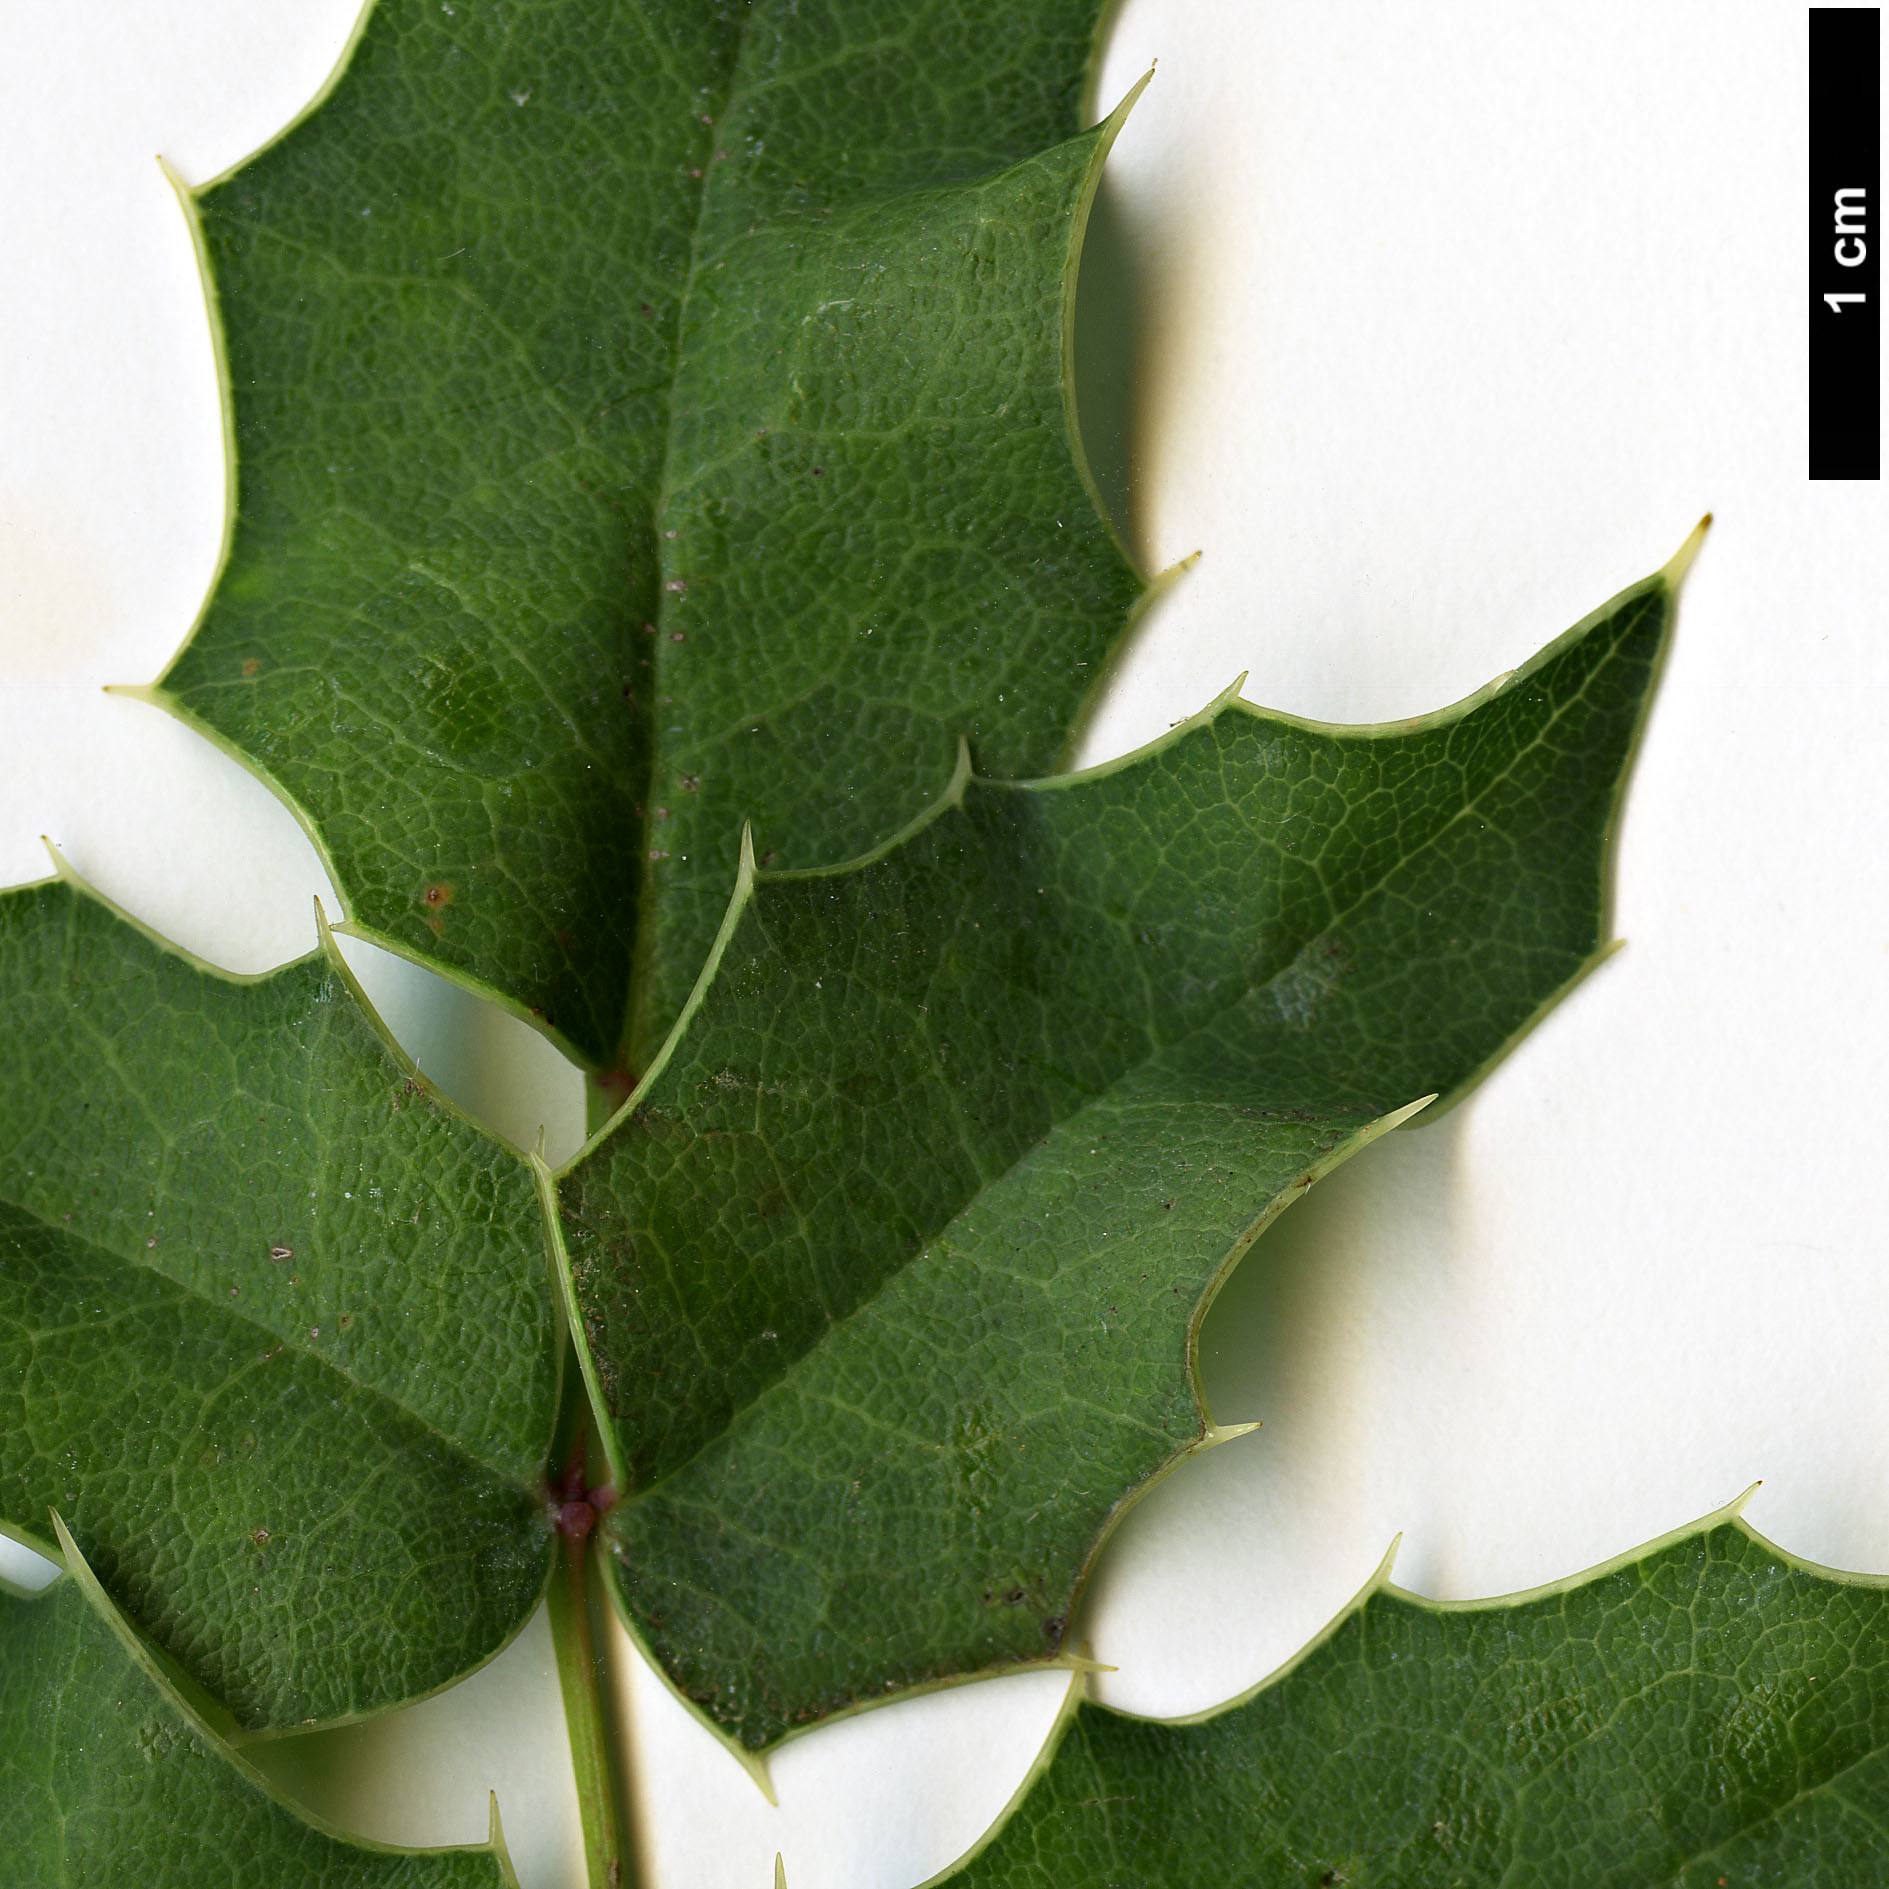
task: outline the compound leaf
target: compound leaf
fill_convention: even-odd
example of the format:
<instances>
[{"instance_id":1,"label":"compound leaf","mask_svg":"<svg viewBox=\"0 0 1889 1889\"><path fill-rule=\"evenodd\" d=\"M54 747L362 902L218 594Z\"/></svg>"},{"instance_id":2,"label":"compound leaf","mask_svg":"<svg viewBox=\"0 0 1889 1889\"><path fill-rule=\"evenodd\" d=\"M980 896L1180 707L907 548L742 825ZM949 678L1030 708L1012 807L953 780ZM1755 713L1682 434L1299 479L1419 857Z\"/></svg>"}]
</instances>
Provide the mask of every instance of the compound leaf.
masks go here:
<instances>
[{"instance_id":1,"label":"compound leaf","mask_svg":"<svg viewBox=\"0 0 1889 1889\"><path fill-rule=\"evenodd\" d=\"M1095 509L1069 414L1070 273L1110 127L1079 129L1099 0L829 0L381 0L322 108L194 204L224 326L238 474L230 553L204 621L158 693L267 770L324 846L361 929L526 1008L634 1096L567 1170L538 1180L617 1497L603 1524L619 1602L680 1687L747 1748L906 1688L1056 1657L1099 1542L1151 1477L1216 1438L1192 1370L1199 1316L1231 1264L1305 1185L1427 1101L1455 1096L1605 949L1605 863L1619 792L1671 614L1677 568L1634 586L1501 685L1445 714L1379 729L1324 728L1227 702L1126 764L1047 781L1141 587ZM64 886L0 900L0 1382L19 1384L0 1434L0 1516L37 1540L54 1506L138 1630L248 1728L349 1717L443 1685L495 1650L539 1593L550 1557L544 1468L561 1344L526 1163L439 1108L323 962L242 987L168 954Z\"/></svg>"},{"instance_id":2,"label":"compound leaf","mask_svg":"<svg viewBox=\"0 0 1889 1889\"><path fill-rule=\"evenodd\" d=\"M623 1494L605 1521L625 1608L680 1687L749 1747L899 1688L1055 1654L1091 1555L1114 1515L1153 1474L1210 1435L1190 1374L1203 1299L1272 1213L1401 1110L1467 1083L1603 949L1603 876L1615 805L1673 603L1673 571L1636 585L1493 691L1430 720L1355 731L1308 725L1230 702L1138 757L1092 774L1008 787L967 778L905 839L844 873L749 876L698 1001L638 1095L556 1185L573 1295Z\"/></svg>"},{"instance_id":3,"label":"compound leaf","mask_svg":"<svg viewBox=\"0 0 1889 1889\"><path fill-rule=\"evenodd\" d=\"M136 1639L73 1551L74 1572L37 1599L0 1598L0 1824L9 1880L36 1889L87 1889L134 1882L142 1889L195 1889L265 1883L281 1889L517 1889L494 1822L493 1842L479 1849L411 1853L354 1841L311 1823L282 1803Z\"/></svg>"},{"instance_id":4,"label":"compound leaf","mask_svg":"<svg viewBox=\"0 0 1889 1889\"><path fill-rule=\"evenodd\" d=\"M1244 1701L1195 1723L1155 1724L1082 1703L1047 1766L982 1852L949 1879L956 1889L1088 1889L1167 1882L1199 1889L1306 1889L1309 1884L1528 1889L1735 1889L1889 1884L1889 1588L1793 1562L1734 1520L1721 1520L1554 1589L1511 1601L1443 1607L1379 1583L1290 1668Z\"/></svg>"},{"instance_id":5,"label":"compound leaf","mask_svg":"<svg viewBox=\"0 0 1889 1889\"><path fill-rule=\"evenodd\" d=\"M557 1403L557 1331L526 1163L455 1116L381 1042L334 964L316 958L248 983L195 966L65 883L0 896L0 1522L42 1547L57 1508L112 1596L169 1655L250 1727L350 1717L439 1687L491 1655L530 1611L550 1566L542 1471Z\"/></svg>"},{"instance_id":6,"label":"compound leaf","mask_svg":"<svg viewBox=\"0 0 1889 1889\"><path fill-rule=\"evenodd\" d=\"M508 6L381 0L327 102L196 205L224 328L238 473L233 543L208 615L162 685L173 704L263 767L310 822L362 927L531 1008L592 1062L640 1064L672 1022L720 922L745 820L784 867L848 859L895 832L943 789L962 735L995 774L1048 772L1141 587L1098 516L1069 426L1065 360L1072 263L1108 131L1078 129L1098 0L716 4L706 0L513 0Z\"/></svg>"}]
</instances>

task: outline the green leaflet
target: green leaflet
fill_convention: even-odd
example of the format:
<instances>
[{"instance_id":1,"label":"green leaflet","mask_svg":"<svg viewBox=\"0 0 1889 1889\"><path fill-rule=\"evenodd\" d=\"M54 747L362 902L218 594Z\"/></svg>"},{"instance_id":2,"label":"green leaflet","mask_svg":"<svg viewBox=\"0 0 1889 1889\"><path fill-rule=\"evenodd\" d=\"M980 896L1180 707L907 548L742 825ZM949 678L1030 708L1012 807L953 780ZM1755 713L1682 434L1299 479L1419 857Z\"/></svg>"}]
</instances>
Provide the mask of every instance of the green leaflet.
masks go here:
<instances>
[{"instance_id":1,"label":"green leaflet","mask_svg":"<svg viewBox=\"0 0 1889 1889\"><path fill-rule=\"evenodd\" d=\"M1137 1488L1208 1435L1190 1372L1203 1299L1271 1214L1398 1110L1466 1084L1604 948L1604 865L1618 794L1670 615L1678 565L1626 592L1494 690L1426 721L1356 731L1315 726L1229 703L1125 764L1023 787L965 780L899 844L845 872L745 879L698 1003L627 1110L557 1182L572 1288L624 1493L605 1521L624 1607L679 1686L749 1747L899 1688L1055 1654L1096 1543Z\"/></svg>"},{"instance_id":2,"label":"green leaflet","mask_svg":"<svg viewBox=\"0 0 1889 1889\"><path fill-rule=\"evenodd\" d=\"M444 1685L494 1653L536 1601L550 1562L541 1482L557 1397L556 1328L526 1165L439 1105L378 1038L334 966L315 959L249 983L216 975L163 948L69 885L49 884L0 896L0 1524L43 1547L58 1508L111 1594L180 1665L251 1727L334 1719L377 1709Z\"/></svg>"},{"instance_id":3,"label":"green leaflet","mask_svg":"<svg viewBox=\"0 0 1889 1889\"><path fill-rule=\"evenodd\" d=\"M198 199L202 239L223 321L238 471L233 543L211 608L162 686L177 707L264 768L312 825L363 929L528 1006L588 1059L642 1066L686 997L720 919L747 819L763 856L801 867L850 858L896 831L942 790L962 736L990 774L1048 772L1140 589L1094 508L1066 421L1066 285L1107 131L1075 135L1099 0L716 4L716 0L380 1L333 95L285 139Z\"/></svg>"},{"instance_id":4,"label":"green leaflet","mask_svg":"<svg viewBox=\"0 0 1889 1889\"><path fill-rule=\"evenodd\" d=\"M240 1889L263 1883L278 1889L517 1889L494 1822L492 1845L475 1850L408 1852L349 1840L288 1810L144 1651L74 1553L75 1572L39 1599L0 1598L0 1847L9 1881L23 1889L85 1889L136 1884L138 1889Z\"/></svg>"},{"instance_id":5,"label":"green leaflet","mask_svg":"<svg viewBox=\"0 0 1889 1889\"><path fill-rule=\"evenodd\" d=\"M1513 1601L1441 1607L1379 1583L1295 1664L1244 1701L1195 1723L1157 1724L1081 1705L1053 1757L984 1850L948 1879L959 1889L1136 1889L1155 1883L1201 1889L1307 1889L1314 1885L1483 1889L1724 1889L1889 1882L1889 1590L1789 1560L1734 1520L1717 1521L1573 1582Z\"/></svg>"}]
</instances>

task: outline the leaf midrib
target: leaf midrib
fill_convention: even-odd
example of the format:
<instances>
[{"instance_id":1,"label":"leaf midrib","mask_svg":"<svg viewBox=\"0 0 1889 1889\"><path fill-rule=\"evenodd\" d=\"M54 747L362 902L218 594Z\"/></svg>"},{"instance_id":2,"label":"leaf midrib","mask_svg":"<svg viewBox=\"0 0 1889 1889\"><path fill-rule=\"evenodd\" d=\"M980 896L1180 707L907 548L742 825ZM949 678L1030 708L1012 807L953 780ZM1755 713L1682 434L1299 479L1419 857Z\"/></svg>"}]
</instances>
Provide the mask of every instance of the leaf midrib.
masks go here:
<instances>
[{"instance_id":1,"label":"leaf midrib","mask_svg":"<svg viewBox=\"0 0 1889 1889\"><path fill-rule=\"evenodd\" d=\"M675 570L661 528L674 496L677 441L675 402L684 362L708 205L720 169L713 159L722 123L736 106L760 0L751 0L743 19L720 99L700 145L695 210L690 229L688 263L677 302L669 373L661 389L663 451L648 529L655 554L655 594L651 617L656 631L644 717L646 768L637 830L640 871L630 972L614 1059L616 1066L636 1076L647 1061L650 997L654 977L656 884L650 839L659 773L660 718L663 654L670 621L669 584Z\"/></svg>"},{"instance_id":2,"label":"leaf midrib","mask_svg":"<svg viewBox=\"0 0 1889 1889\"><path fill-rule=\"evenodd\" d=\"M1475 817L1486 797L1511 778L1523 760L1544 746L1555 726L1584 701L1603 664L1595 664L1576 689L1554 703L1539 730L1480 783L1472 795L1417 845L1396 855L1347 905L1324 919L1274 972L1261 979L1243 980L1208 1015L1176 1037L1157 1039L1150 1019L1143 1024L1151 1043L1148 1052L1123 1067L1104 1088L1085 1092L1079 1104L1024 1146L996 1179L983 1183L900 1263L885 1274L843 1314L830 1318L806 1349L787 1359L716 1431L670 1471L624 1495L626 1509L661 1490L730 1434L736 1425L783 1382L951 1232L992 1187L1002 1184L1083 1109L1101 1101L1167 1054L1216 1030L1229 1014L1275 986L1298 965L1307 951L1345 922L1414 861L1441 844L1464 822ZM1057 785L976 781L967 784L1020 793L1058 791ZM1263 721L1273 718L1237 699L1228 709ZM1486 710L1510 691L1505 691L1469 711ZM768 876L757 875L757 890ZM1517 687L1534 678L1518 678Z\"/></svg>"}]
</instances>

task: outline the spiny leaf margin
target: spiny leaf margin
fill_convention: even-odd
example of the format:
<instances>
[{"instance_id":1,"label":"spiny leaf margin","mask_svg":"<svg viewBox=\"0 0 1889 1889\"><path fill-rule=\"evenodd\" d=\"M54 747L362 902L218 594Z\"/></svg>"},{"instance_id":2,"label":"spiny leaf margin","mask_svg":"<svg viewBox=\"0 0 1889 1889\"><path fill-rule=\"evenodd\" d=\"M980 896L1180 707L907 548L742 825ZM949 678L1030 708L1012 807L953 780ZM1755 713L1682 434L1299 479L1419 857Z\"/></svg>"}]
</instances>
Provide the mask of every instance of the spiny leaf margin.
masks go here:
<instances>
[{"instance_id":1,"label":"spiny leaf margin","mask_svg":"<svg viewBox=\"0 0 1889 1889\"><path fill-rule=\"evenodd\" d=\"M70 876L0 895L0 1344L9 1417L0 1426L0 1507L14 1536L48 1550L48 1510L60 1508L120 1605L250 1728L348 1720L424 1696L487 1660L522 1626L549 1572L542 1466L558 1396L559 1354L528 1167L442 1101L388 1040L334 948L259 978L232 977L167 946ZM379 1592L383 1618L362 1612Z\"/></svg>"},{"instance_id":2,"label":"spiny leaf margin","mask_svg":"<svg viewBox=\"0 0 1889 1889\"><path fill-rule=\"evenodd\" d=\"M1074 263L1102 155L1119 121L1081 131L1097 41L1099 0L1054 0L1021 16L991 0L925 8L852 0L838 8L525 0L505 11L379 0L317 111L191 202L221 324L239 493L224 565L202 622L150 698L176 712L270 779L323 851L362 934L500 997L594 1065L643 1061L687 991L716 920L744 816L795 864L849 857L932 797L965 730L989 767L1022 774L1054 766L1142 587L1100 514L1076 433L1068 375ZM389 147L384 122L454 128Z\"/></svg>"},{"instance_id":3,"label":"spiny leaf margin","mask_svg":"<svg viewBox=\"0 0 1889 1889\"><path fill-rule=\"evenodd\" d=\"M1442 714L1375 729L1331 729L1226 701L1141 754L1092 773L1021 785L960 784L902 837L843 872L746 875L690 1010L629 1107L554 1178L571 1303L621 1499L606 1520L626 1607L680 1689L752 1750L844 1709L967 1674L1055 1656L1095 1547L1132 1493L1206 1434L1191 1358L1201 1301L1279 1202L1421 1096L1457 1094L1605 952L1605 891L1614 820L1691 541L1674 564L1605 605L1513 675ZM1043 1399L1101 1371L1075 1403L1110 1434L1058 1430Z\"/></svg>"},{"instance_id":4,"label":"spiny leaf margin","mask_svg":"<svg viewBox=\"0 0 1889 1889\"><path fill-rule=\"evenodd\" d=\"M231 1725L181 1685L117 1610L61 1525L54 1522L67 1574L31 1599L0 1599L0 1813L8 1868L38 1889L79 1889L134 1880L144 1889L204 1889L213 1876L236 1884L266 1880L279 1889L517 1889L493 1801L490 1836L485 1844L417 1852L350 1836L282 1799L230 1741Z\"/></svg>"},{"instance_id":5,"label":"spiny leaf margin","mask_svg":"<svg viewBox=\"0 0 1889 1889\"><path fill-rule=\"evenodd\" d=\"M1081 1681L1037 1764L992 1832L925 1889L1087 1889L1117 1882L1186 1882L1194 1889L1300 1889L1314 1883L1521 1889L1773 1888L1889 1882L1880 1833L1889 1787L1889 1582L1821 1567L1785 1553L1741 1520L1742 1498L1723 1512L1570 1579L1499 1600L1439 1604L1391 1585L1390 1558L1352 1604L1286 1666L1228 1705L1178 1721L1146 1720L1083 1700Z\"/></svg>"}]
</instances>

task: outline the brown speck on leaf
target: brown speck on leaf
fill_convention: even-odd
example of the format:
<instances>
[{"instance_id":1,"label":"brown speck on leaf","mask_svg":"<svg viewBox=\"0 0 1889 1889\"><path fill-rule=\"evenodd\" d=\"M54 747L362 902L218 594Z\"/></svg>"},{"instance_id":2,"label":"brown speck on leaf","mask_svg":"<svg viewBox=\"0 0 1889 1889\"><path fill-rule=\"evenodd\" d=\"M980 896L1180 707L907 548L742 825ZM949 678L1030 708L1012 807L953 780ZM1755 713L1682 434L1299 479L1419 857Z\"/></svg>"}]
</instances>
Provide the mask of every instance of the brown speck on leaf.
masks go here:
<instances>
[{"instance_id":1,"label":"brown speck on leaf","mask_svg":"<svg viewBox=\"0 0 1889 1889\"><path fill-rule=\"evenodd\" d=\"M765 869L771 865L775 857L775 852L770 848L761 855L758 863L760 867Z\"/></svg>"},{"instance_id":2,"label":"brown speck on leaf","mask_svg":"<svg viewBox=\"0 0 1889 1889\"><path fill-rule=\"evenodd\" d=\"M654 636L657 632L657 627L655 623L646 621L641 625L643 633Z\"/></svg>"},{"instance_id":3,"label":"brown speck on leaf","mask_svg":"<svg viewBox=\"0 0 1889 1889\"><path fill-rule=\"evenodd\" d=\"M251 1539L258 1547L265 1544L271 1539L270 1532L265 1528L259 1528L252 1532Z\"/></svg>"},{"instance_id":4,"label":"brown speck on leaf","mask_svg":"<svg viewBox=\"0 0 1889 1889\"><path fill-rule=\"evenodd\" d=\"M684 774L679 777L679 786L682 792L694 792L699 784L699 777L692 774Z\"/></svg>"},{"instance_id":5,"label":"brown speck on leaf","mask_svg":"<svg viewBox=\"0 0 1889 1889\"><path fill-rule=\"evenodd\" d=\"M667 807L658 807L653 810L653 817L657 820L667 821L671 816L670 811Z\"/></svg>"},{"instance_id":6,"label":"brown speck on leaf","mask_svg":"<svg viewBox=\"0 0 1889 1889\"><path fill-rule=\"evenodd\" d=\"M253 657L245 660L241 666L241 674L246 677L252 677L259 673L261 665L259 659Z\"/></svg>"},{"instance_id":7,"label":"brown speck on leaf","mask_svg":"<svg viewBox=\"0 0 1889 1889\"><path fill-rule=\"evenodd\" d=\"M156 1248L158 1244L157 1238L153 1236L147 1239L147 1250Z\"/></svg>"},{"instance_id":8,"label":"brown speck on leaf","mask_svg":"<svg viewBox=\"0 0 1889 1889\"><path fill-rule=\"evenodd\" d=\"M454 896L454 890L451 884L446 882L435 882L427 886L422 894L423 902L430 908L437 910L450 905Z\"/></svg>"},{"instance_id":9,"label":"brown speck on leaf","mask_svg":"<svg viewBox=\"0 0 1889 1889\"><path fill-rule=\"evenodd\" d=\"M348 1329L352 1323L352 1315L342 1315L339 1321L341 1329Z\"/></svg>"},{"instance_id":10,"label":"brown speck on leaf","mask_svg":"<svg viewBox=\"0 0 1889 1889\"><path fill-rule=\"evenodd\" d=\"M682 643L685 639L685 632L679 630L671 632L670 639L673 643ZM674 586L679 589L681 585Z\"/></svg>"},{"instance_id":11,"label":"brown speck on leaf","mask_svg":"<svg viewBox=\"0 0 1889 1889\"><path fill-rule=\"evenodd\" d=\"M293 1248L284 1244L277 1244L269 1247L269 1257L275 1264L282 1264L294 1258Z\"/></svg>"},{"instance_id":12,"label":"brown speck on leaf","mask_svg":"<svg viewBox=\"0 0 1889 1889\"><path fill-rule=\"evenodd\" d=\"M645 303L640 306L640 313L645 317L653 317L655 311L652 305Z\"/></svg>"},{"instance_id":13,"label":"brown speck on leaf","mask_svg":"<svg viewBox=\"0 0 1889 1889\"><path fill-rule=\"evenodd\" d=\"M825 468L818 466L811 468L811 476L818 478L824 476Z\"/></svg>"}]
</instances>

